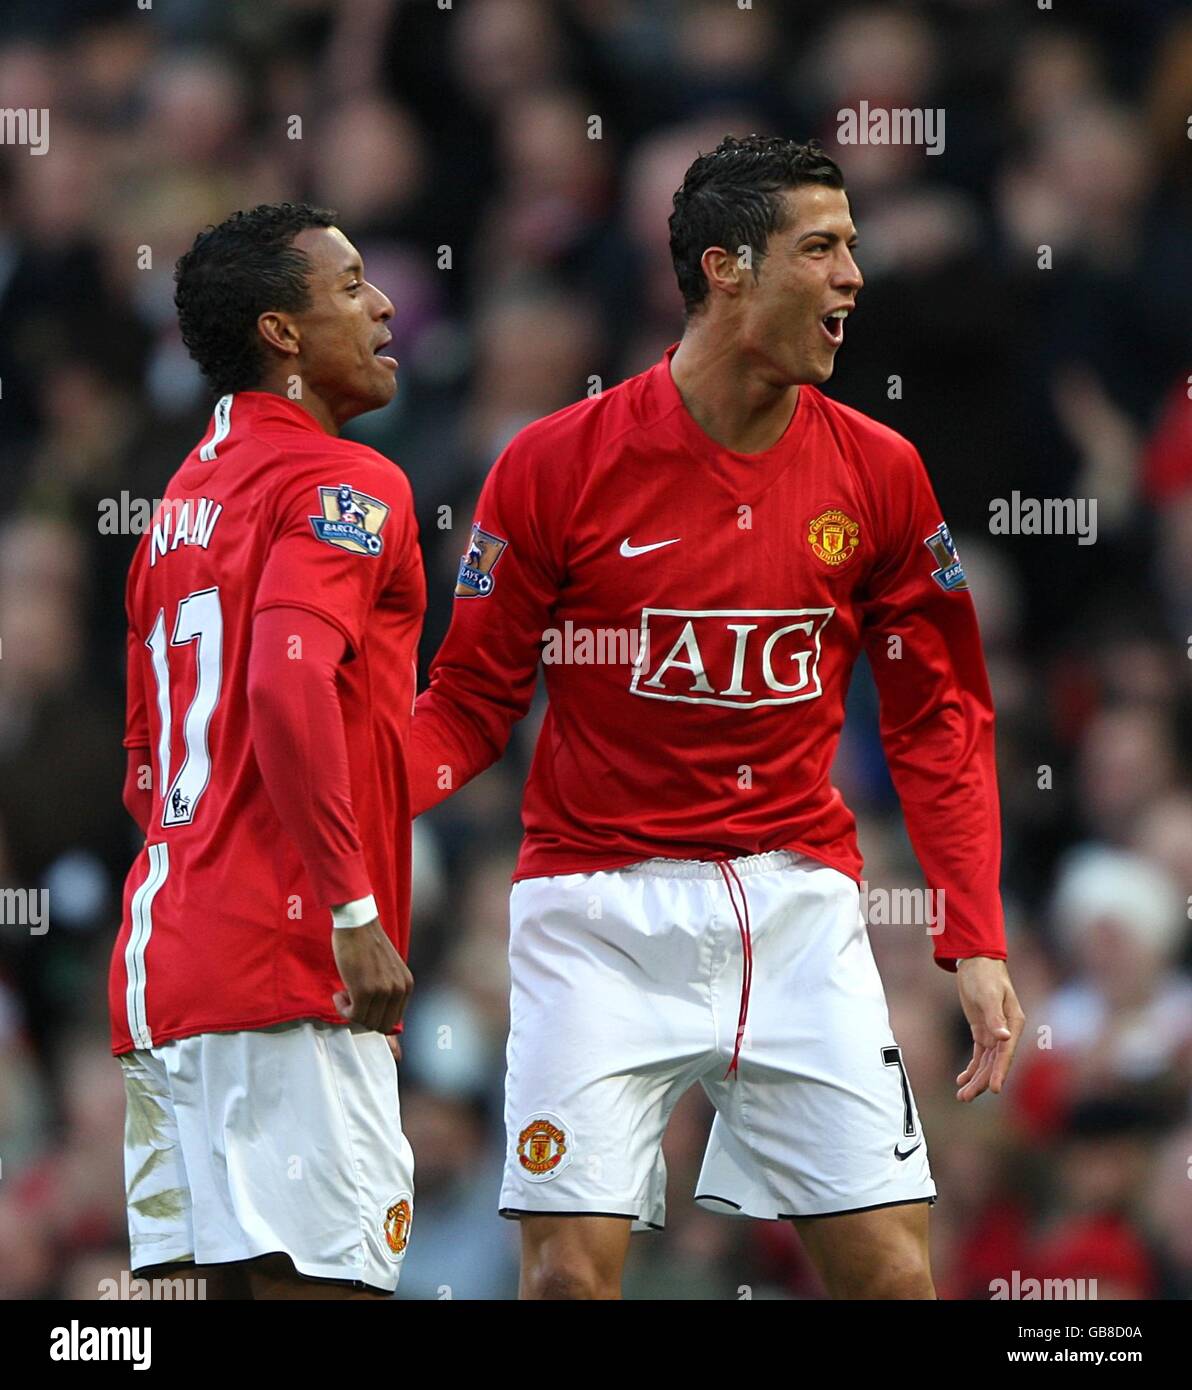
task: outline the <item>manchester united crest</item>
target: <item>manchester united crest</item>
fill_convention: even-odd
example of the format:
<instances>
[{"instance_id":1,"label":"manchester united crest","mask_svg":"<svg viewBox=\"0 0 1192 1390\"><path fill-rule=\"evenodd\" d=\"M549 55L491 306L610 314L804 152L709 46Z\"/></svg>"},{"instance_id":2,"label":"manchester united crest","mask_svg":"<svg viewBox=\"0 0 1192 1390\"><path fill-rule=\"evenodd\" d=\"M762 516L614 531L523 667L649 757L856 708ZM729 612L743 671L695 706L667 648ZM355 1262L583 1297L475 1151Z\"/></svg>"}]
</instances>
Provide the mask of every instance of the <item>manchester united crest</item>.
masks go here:
<instances>
[{"instance_id":1,"label":"manchester united crest","mask_svg":"<svg viewBox=\"0 0 1192 1390\"><path fill-rule=\"evenodd\" d=\"M809 523L807 539L815 555L829 566L836 567L847 562L859 547L859 524L845 513L837 508L823 512Z\"/></svg>"},{"instance_id":2,"label":"manchester united crest","mask_svg":"<svg viewBox=\"0 0 1192 1390\"><path fill-rule=\"evenodd\" d=\"M559 1116L547 1113L540 1113L527 1121L519 1132L517 1150L518 1162L530 1181L544 1181L557 1175L570 1162L571 1150L566 1126Z\"/></svg>"},{"instance_id":3,"label":"manchester united crest","mask_svg":"<svg viewBox=\"0 0 1192 1390\"><path fill-rule=\"evenodd\" d=\"M404 1255L408 1242L412 1220L412 1206L409 1194L402 1194L387 1209L383 1224L386 1245L391 1256L396 1259Z\"/></svg>"}]
</instances>

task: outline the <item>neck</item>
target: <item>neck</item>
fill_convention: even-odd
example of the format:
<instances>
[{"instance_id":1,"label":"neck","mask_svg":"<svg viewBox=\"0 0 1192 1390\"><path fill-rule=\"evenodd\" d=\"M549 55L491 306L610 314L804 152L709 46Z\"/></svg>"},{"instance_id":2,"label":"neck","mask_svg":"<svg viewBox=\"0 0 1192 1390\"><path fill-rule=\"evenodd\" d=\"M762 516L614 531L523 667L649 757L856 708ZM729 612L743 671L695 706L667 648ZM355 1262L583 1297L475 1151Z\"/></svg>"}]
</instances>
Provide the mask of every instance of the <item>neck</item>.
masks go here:
<instances>
[{"instance_id":1,"label":"neck","mask_svg":"<svg viewBox=\"0 0 1192 1390\"><path fill-rule=\"evenodd\" d=\"M797 406L800 386L767 380L757 364L731 340L733 335L712 330L708 324L688 328L670 363L671 375L688 412L707 435L725 448L742 453L762 452L773 446L784 434Z\"/></svg>"},{"instance_id":2,"label":"neck","mask_svg":"<svg viewBox=\"0 0 1192 1390\"><path fill-rule=\"evenodd\" d=\"M291 395L289 388L290 381L288 377L284 386L275 381L265 380L255 389L283 397L298 406L311 416L327 434L338 437L340 430L340 423L335 417L326 401L312 392L302 383L303 388L301 396L296 398Z\"/></svg>"}]
</instances>

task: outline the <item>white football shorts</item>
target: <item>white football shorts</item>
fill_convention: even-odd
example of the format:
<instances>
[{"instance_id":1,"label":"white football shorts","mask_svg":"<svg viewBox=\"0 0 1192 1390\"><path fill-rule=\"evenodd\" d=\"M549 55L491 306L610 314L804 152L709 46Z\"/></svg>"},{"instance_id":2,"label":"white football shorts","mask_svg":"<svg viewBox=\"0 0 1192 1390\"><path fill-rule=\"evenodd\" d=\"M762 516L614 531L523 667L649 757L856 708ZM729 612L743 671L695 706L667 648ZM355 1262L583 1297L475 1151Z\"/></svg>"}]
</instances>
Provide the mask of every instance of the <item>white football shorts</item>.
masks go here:
<instances>
[{"instance_id":1,"label":"white football shorts","mask_svg":"<svg viewBox=\"0 0 1192 1390\"><path fill-rule=\"evenodd\" d=\"M507 1154L500 1200L501 1214L602 1214L632 1218L636 1230L664 1225L666 1172L660 1140L679 1097L698 1080L716 1109L695 1199L713 1210L767 1219L823 1216L936 1199L926 1146L860 909L859 886L845 875L797 853L779 851L725 862L653 859L624 869L521 879L511 894L511 1013L506 1090ZM742 1012L746 1015L735 1069L731 1072Z\"/></svg>"},{"instance_id":2,"label":"white football shorts","mask_svg":"<svg viewBox=\"0 0 1192 1390\"><path fill-rule=\"evenodd\" d=\"M361 1027L304 1020L256 1030L200 1034L122 1055L126 1095L125 1164L132 1271L175 1260L215 1265L284 1251L302 1275L353 1283L390 1293L396 1288L412 1224L413 1157L401 1128L396 1065L385 1037Z\"/></svg>"}]
</instances>

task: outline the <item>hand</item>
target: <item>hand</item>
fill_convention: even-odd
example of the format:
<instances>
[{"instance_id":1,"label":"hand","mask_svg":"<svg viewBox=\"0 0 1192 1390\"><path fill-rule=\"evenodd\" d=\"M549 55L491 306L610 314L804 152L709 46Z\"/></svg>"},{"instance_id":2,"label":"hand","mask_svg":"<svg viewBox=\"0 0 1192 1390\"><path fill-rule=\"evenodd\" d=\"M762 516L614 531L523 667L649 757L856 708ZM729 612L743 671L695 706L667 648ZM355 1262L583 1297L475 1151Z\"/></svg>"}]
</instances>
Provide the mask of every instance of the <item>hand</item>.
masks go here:
<instances>
[{"instance_id":1,"label":"hand","mask_svg":"<svg viewBox=\"0 0 1192 1390\"><path fill-rule=\"evenodd\" d=\"M971 1029L974 1042L973 1058L963 1072L957 1076L957 1100L969 1103L987 1090L1000 1095L1025 1023L1025 1017L1018 1002L1004 961L983 957L975 957L959 961L957 971L960 1002Z\"/></svg>"},{"instance_id":2,"label":"hand","mask_svg":"<svg viewBox=\"0 0 1192 1390\"><path fill-rule=\"evenodd\" d=\"M345 989L334 992L333 1001L339 1013L346 1019L385 1034L390 1033L402 1016L413 987L413 978L408 968L384 932L378 919L357 928L331 929L334 959Z\"/></svg>"}]
</instances>

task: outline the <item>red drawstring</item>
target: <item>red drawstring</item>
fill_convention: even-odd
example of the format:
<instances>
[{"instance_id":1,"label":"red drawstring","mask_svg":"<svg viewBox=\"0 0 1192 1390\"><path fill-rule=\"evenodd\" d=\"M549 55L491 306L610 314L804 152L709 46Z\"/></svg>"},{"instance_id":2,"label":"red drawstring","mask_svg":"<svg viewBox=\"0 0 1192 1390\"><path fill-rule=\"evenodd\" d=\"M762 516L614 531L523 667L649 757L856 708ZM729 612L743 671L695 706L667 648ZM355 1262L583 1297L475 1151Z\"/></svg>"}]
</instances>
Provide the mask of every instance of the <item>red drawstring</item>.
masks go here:
<instances>
[{"instance_id":1,"label":"red drawstring","mask_svg":"<svg viewBox=\"0 0 1192 1390\"><path fill-rule=\"evenodd\" d=\"M748 901L747 894L730 860L715 859L715 863L720 871L736 915L742 943L743 957L741 1000L733 1056L724 1079L737 1072L739 1056L747 1018L753 966ZM740 890L744 912L744 916L738 907L732 891L730 876Z\"/></svg>"}]
</instances>

